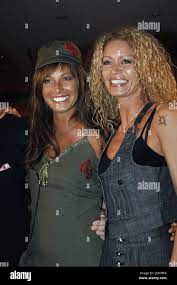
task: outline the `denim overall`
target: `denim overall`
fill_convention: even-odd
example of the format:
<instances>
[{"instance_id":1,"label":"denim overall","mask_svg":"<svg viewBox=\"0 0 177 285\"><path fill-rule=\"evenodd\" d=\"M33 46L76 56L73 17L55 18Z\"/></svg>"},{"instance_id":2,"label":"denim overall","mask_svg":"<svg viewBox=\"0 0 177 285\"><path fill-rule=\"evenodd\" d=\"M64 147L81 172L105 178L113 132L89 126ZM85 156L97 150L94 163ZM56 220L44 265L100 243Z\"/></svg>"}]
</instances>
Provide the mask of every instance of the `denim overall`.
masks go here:
<instances>
[{"instance_id":1,"label":"denim overall","mask_svg":"<svg viewBox=\"0 0 177 285\"><path fill-rule=\"evenodd\" d=\"M153 105L149 102L143 109L138 116L133 127L129 128L119 149L106 171L99 175L103 189L104 198L107 206L107 217L106 234L101 261L101 266L168 266L172 250L173 244L170 240L170 236L168 232L171 221L177 220L177 198L175 193L167 166L155 167L144 165L139 165L135 163L132 156L132 152L137 136L137 126L147 111ZM113 135L112 133L104 150L105 151Z\"/></svg>"}]
</instances>

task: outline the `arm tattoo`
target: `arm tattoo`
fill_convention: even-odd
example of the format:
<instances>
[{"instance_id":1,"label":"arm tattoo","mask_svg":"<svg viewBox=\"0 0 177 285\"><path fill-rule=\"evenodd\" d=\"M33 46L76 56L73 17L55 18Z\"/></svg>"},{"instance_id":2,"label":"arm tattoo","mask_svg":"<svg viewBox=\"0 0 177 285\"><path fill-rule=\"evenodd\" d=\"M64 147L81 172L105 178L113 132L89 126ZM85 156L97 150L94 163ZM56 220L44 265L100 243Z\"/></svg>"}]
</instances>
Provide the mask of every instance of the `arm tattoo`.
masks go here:
<instances>
[{"instance_id":1,"label":"arm tattoo","mask_svg":"<svg viewBox=\"0 0 177 285\"><path fill-rule=\"evenodd\" d=\"M167 115L160 116L159 114L158 122L159 120L159 125L166 125L164 126L168 125L166 123L166 119Z\"/></svg>"}]
</instances>

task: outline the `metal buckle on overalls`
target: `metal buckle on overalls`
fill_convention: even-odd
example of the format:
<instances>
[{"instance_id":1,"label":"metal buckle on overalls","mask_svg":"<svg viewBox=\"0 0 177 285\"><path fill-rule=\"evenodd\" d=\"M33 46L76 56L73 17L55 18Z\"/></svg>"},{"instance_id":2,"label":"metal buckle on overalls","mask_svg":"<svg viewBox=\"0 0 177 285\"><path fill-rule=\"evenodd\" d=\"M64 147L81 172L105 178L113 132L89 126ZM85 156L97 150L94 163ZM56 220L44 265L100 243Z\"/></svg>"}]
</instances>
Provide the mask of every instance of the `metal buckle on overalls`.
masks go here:
<instances>
[{"instance_id":1,"label":"metal buckle on overalls","mask_svg":"<svg viewBox=\"0 0 177 285\"><path fill-rule=\"evenodd\" d=\"M118 268L119 267L122 265L125 265L125 263L123 262L118 261L116 264Z\"/></svg>"},{"instance_id":2,"label":"metal buckle on overalls","mask_svg":"<svg viewBox=\"0 0 177 285\"><path fill-rule=\"evenodd\" d=\"M118 237L118 241L123 242L124 241L122 237Z\"/></svg>"}]
</instances>

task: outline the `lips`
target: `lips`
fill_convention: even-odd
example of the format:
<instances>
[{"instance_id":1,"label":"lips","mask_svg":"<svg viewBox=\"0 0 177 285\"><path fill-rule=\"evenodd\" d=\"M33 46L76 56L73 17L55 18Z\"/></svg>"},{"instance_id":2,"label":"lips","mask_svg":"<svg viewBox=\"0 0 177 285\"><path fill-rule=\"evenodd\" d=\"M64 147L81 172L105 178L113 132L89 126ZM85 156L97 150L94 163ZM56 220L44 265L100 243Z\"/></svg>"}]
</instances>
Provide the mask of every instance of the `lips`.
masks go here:
<instances>
[{"instance_id":1,"label":"lips","mask_svg":"<svg viewBox=\"0 0 177 285\"><path fill-rule=\"evenodd\" d=\"M111 79L110 81L111 85L116 87L117 86L121 86L125 85L128 81L129 80L123 79Z\"/></svg>"},{"instance_id":2,"label":"lips","mask_svg":"<svg viewBox=\"0 0 177 285\"><path fill-rule=\"evenodd\" d=\"M52 99L53 101L59 103L57 102L62 102L66 101L69 97L70 96L55 96L57 97L52 97Z\"/></svg>"}]
</instances>

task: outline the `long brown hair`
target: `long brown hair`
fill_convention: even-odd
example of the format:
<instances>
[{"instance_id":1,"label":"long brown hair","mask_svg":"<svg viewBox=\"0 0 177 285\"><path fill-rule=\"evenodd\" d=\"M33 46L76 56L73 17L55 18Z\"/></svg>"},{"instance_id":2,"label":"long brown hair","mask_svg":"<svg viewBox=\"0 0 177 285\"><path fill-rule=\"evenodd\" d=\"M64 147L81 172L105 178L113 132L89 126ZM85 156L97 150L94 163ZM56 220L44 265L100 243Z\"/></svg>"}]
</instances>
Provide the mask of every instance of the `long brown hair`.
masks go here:
<instances>
[{"instance_id":1,"label":"long brown hair","mask_svg":"<svg viewBox=\"0 0 177 285\"><path fill-rule=\"evenodd\" d=\"M90 104L88 104L89 98L85 99L88 97L88 93L86 89L86 78L85 73L82 66L76 65L72 65L65 63L53 63L55 64L48 65L38 70L34 73L32 85L32 90L28 108L31 115L30 120L30 125L29 140L27 149L26 160L26 164L27 168L34 166L40 159L46 149L50 146L52 146L57 156L60 151L56 143L55 136L55 127L53 121L53 112L45 102L42 95L43 82L45 78L55 71L59 67L63 68L67 66L71 72L78 81L79 85L78 92L78 99L75 107L75 111L72 117L76 117L86 125L89 126L93 126L91 120L91 113Z\"/></svg>"}]
</instances>

